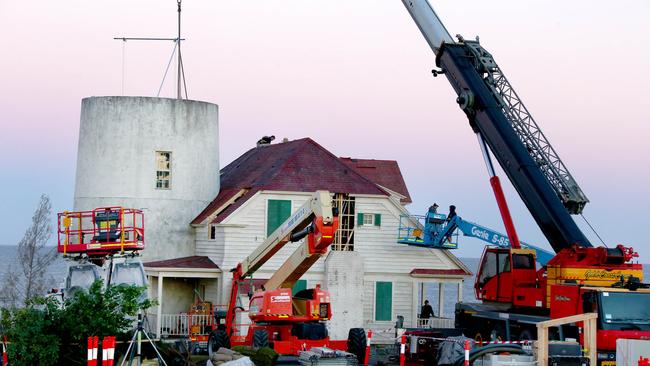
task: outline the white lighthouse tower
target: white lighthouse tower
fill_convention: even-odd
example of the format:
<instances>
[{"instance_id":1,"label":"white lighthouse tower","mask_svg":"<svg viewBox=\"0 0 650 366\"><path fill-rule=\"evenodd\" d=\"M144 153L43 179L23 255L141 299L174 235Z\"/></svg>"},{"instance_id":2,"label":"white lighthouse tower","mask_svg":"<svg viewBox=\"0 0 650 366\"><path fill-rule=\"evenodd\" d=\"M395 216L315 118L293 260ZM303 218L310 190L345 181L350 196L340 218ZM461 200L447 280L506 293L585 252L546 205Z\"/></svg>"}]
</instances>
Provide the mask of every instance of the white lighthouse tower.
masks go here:
<instances>
[{"instance_id":1,"label":"white lighthouse tower","mask_svg":"<svg viewBox=\"0 0 650 366\"><path fill-rule=\"evenodd\" d=\"M147 260L172 258L194 255L194 235L189 224L209 203L219 193L218 105L210 103L190 100L145 97L111 97L88 97L82 100L74 201L74 210L78 211L110 206L120 206L142 209L145 217L145 241L146 249L142 254Z\"/></svg>"}]
</instances>

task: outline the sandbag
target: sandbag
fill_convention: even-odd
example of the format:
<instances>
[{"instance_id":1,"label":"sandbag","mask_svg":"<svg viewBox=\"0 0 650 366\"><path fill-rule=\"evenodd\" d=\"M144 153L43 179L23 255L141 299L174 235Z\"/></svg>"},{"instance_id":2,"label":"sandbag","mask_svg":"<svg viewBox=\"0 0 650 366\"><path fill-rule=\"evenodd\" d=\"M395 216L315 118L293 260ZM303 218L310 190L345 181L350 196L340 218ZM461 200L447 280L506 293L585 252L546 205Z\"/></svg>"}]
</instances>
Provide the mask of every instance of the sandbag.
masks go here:
<instances>
[{"instance_id":1,"label":"sandbag","mask_svg":"<svg viewBox=\"0 0 650 366\"><path fill-rule=\"evenodd\" d=\"M210 359L210 360L214 362L220 362L218 361L226 362L234 360L232 359L234 358L230 355L225 354L213 353Z\"/></svg>"},{"instance_id":2,"label":"sandbag","mask_svg":"<svg viewBox=\"0 0 650 366\"><path fill-rule=\"evenodd\" d=\"M448 366L455 365L459 361L464 359L464 344L466 340L470 340L472 349L474 345L474 341L470 338L462 336L458 336L456 337L449 337L442 341L438 348L438 358L437 362L438 366Z\"/></svg>"},{"instance_id":3,"label":"sandbag","mask_svg":"<svg viewBox=\"0 0 650 366\"><path fill-rule=\"evenodd\" d=\"M231 356L235 354L236 352L230 349L224 347L220 347L216 353L221 354L227 355L231 355Z\"/></svg>"},{"instance_id":4,"label":"sandbag","mask_svg":"<svg viewBox=\"0 0 650 366\"><path fill-rule=\"evenodd\" d=\"M236 360L231 361L227 362L221 364L221 366L255 366L255 365L249 357L243 357Z\"/></svg>"}]
</instances>

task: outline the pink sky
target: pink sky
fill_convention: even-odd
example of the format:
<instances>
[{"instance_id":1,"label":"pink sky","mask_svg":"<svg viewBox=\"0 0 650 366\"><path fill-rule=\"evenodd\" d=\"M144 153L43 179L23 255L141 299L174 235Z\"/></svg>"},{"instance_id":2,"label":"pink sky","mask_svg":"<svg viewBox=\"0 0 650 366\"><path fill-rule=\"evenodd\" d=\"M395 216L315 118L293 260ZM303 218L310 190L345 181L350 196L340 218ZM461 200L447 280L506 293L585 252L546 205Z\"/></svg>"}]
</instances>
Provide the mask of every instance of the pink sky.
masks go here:
<instances>
[{"instance_id":1,"label":"pink sky","mask_svg":"<svg viewBox=\"0 0 650 366\"><path fill-rule=\"evenodd\" d=\"M293 138L309 136L339 156L398 160L413 198L412 213L421 213L433 202L458 205L460 216L498 229L502 228L476 141L446 79L430 77L434 56L399 0L326 0L184 1L184 58L190 98L220 104L221 161L223 166L248 149L262 135ZM482 44L491 51L591 201L584 213L608 244L624 243L638 248L647 263L650 252L645 231L649 219L650 153L648 118L650 70L650 3L644 0L617 2L593 1L439 1L431 2L452 34L460 33L469 38L480 34ZM15 244L23 234L40 193L49 193L57 211L72 207L80 101L84 96L121 95L122 43L113 36L175 36L175 0L52 1L0 1L1 86L0 91L0 164L4 169L0 199L5 209L0 215L1 244ZM155 95L173 44L130 42L126 44L126 95ZM520 237L533 244L545 241L511 187L506 189ZM477 254L477 243L467 240L458 255ZM162 96L173 96L173 85L168 80Z\"/></svg>"}]
</instances>

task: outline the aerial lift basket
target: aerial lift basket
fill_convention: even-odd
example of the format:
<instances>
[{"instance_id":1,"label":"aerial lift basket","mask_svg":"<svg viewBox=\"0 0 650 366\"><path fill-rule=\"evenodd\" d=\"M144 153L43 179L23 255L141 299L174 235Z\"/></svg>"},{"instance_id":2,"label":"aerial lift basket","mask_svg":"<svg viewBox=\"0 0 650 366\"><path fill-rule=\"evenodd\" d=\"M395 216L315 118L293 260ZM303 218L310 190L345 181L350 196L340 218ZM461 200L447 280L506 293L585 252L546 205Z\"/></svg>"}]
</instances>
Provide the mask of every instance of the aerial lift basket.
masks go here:
<instances>
[{"instance_id":1,"label":"aerial lift basket","mask_svg":"<svg viewBox=\"0 0 650 366\"><path fill-rule=\"evenodd\" d=\"M89 257L98 257L127 252L134 252L144 249L144 220L142 210L115 206L98 208L90 211L64 212L58 214L58 252L64 255L85 255Z\"/></svg>"}]
</instances>

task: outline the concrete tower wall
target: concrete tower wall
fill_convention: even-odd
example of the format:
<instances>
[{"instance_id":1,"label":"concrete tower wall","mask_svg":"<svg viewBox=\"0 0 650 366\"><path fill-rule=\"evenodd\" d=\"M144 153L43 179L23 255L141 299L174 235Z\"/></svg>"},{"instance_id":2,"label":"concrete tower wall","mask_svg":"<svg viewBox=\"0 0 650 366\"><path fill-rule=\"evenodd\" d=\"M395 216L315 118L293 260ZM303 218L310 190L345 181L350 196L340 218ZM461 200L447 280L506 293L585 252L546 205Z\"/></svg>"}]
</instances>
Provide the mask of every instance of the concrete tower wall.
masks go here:
<instances>
[{"instance_id":1,"label":"concrete tower wall","mask_svg":"<svg viewBox=\"0 0 650 366\"><path fill-rule=\"evenodd\" d=\"M218 105L196 101L143 97L89 97L82 100L74 205L75 211L107 206L123 206L143 209L145 217L145 250L142 254L148 260L194 255L194 239L189 224L194 217L203 210L219 192ZM171 152L171 176L169 189L156 188L156 151Z\"/></svg>"}]
</instances>

